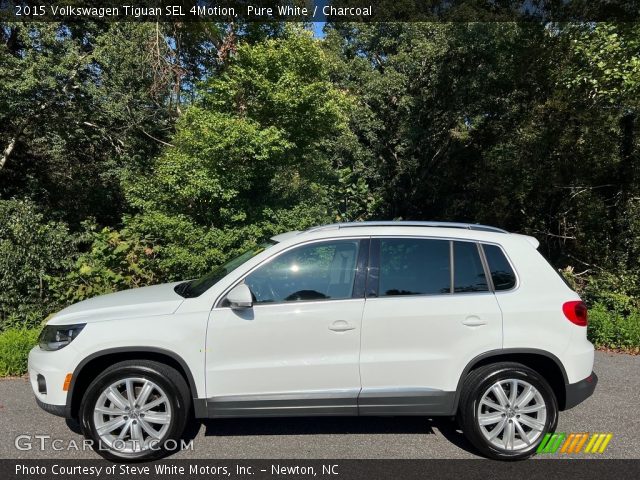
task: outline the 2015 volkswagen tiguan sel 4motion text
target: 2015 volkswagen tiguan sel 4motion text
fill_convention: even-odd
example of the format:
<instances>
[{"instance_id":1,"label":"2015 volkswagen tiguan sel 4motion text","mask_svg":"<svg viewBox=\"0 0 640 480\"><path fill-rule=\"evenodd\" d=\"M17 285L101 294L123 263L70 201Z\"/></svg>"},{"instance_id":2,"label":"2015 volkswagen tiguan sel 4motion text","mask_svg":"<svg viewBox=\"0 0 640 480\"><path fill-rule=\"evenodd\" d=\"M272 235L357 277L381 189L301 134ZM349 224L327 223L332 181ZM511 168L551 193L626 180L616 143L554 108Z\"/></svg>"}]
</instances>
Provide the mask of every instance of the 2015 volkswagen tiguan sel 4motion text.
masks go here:
<instances>
[{"instance_id":1,"label":"2015 volkswagen tiguan sel 4motion text","mask_svg":"<svg viewBox=\"0 0 640 480\"><path fill-rule=\"evenodd\" d=\"M516 459L532 456L545 434L555 429L559 411L573 407L592 394L598 379L593 372L594 350L586 335L587 308L538 252L535 238L475 224L423 222L367 222L324 226L275 236L269 243L253 249L199 279L135 289L93 298L66 308L50 319L29 357L29 374L38 404L49 412L77 420L101 456L122 461L158 458L166 453L165 443L179 439L191 412L198 418L336 415L372 415L457 416L464 434L487 458Z\"/></svg>"}]
</instances>

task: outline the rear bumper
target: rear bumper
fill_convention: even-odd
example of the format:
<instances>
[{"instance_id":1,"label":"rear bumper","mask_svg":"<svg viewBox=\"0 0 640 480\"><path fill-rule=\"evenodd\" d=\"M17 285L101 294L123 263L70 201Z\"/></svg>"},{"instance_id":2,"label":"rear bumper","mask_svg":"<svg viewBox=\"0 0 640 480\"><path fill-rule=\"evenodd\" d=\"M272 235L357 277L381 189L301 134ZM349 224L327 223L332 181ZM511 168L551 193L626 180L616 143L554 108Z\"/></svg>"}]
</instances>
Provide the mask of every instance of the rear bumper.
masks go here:
<instances>
[{"instance_id":1,"label":"rear bumper","mask_svg":"<svg viewBox=\"0 0 640 480\"><path fill-rule=\"evenodd\" d=\"M598 382L598 377L593 371L590 376L576 383L566 385L566 396L564 410L572 408L585 400L592 395Z\"/></svg>"}]
</instances>

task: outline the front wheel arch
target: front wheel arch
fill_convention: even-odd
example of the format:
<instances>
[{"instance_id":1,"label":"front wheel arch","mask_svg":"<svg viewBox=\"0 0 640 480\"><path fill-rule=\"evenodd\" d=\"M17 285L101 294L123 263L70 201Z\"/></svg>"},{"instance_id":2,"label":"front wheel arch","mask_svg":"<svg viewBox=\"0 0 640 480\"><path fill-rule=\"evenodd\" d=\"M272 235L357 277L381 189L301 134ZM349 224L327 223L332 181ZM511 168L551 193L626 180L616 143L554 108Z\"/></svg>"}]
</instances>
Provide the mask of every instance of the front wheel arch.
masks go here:
<instances>
[{"instance_id":1,"label":"front wheel arch","mask_svg":"<svg viewBox=\"0 0 640 480\"><path fill-rule=\"evenodd\" d=\"M189 418L191 404L187 382L178 371L162 363L146 360L124 360L110 366L96 376L89 385L83 396L80 407L79 416L81 430L86 439L91 440L94 450L104 458L114 461L147 461L161 458L173 451L173 446L168 450L169 441L177 446ZM148 446L139 450L124 451L115 443L122 440L108 437L111 431L118 428L122 429L121 435L128 434L133 440L136 423L138 432L137 437L142 441L144 433L150 434L144 440L145 444L150 440L159 442L156 448ZM105 432L99 433L100 423L102 417L109 417L102 426L107 427ZM119 394L108 393L115 388L119 390ZM155 419L151 420L151 413Z\"/></svg>"},{"instance_id":2,"label":"front wheel arch","mask_svg":"<svg viewBox=\"0 0 640 480\"><path fill-rule=\"evenodd\" d=\"M78 421L80 405L85 391L98 372L102 372L111 365L125 360L149 360L164 364L178 371L186 381L190 391L193 411L196 417L201 416L201 409L200 402L197 402L197 391L194 378L186 362L177 353L164 349L153 347L121 347L102 350L94 353L85 358L74 370L68 393L66 405L66 417Z\"/></svg>"}]
</instances>

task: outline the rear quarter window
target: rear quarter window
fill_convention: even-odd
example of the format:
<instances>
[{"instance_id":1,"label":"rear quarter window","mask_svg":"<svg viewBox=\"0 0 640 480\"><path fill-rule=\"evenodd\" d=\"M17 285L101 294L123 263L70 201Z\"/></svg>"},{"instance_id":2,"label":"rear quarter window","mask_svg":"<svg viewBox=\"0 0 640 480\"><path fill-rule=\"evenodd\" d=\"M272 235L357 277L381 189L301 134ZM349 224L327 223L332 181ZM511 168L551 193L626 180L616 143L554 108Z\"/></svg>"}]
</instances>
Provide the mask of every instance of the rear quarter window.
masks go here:
<instances>
[{"instance_id":1,"label":"rear quarter window","mask_svg":"<svg viewBox=\"0 0 640 480\"><path fill-rule=\"evenodd\" d=\"M516 276L510 264L501 248L494 245L483 244L483 248L488 265L491 277L496 291L504 291L514 288L516 284Z\"/></svg>"},{"instance_id":2,"label":"rear quarter window","mask_svg":"<svg viewBox=\"0 0 640 480\"><path fill-rule=\"evenodd\" d=\"M484 292L489 290L485 276L485 271L480 256L477 244L472 242L465 242L453 241L454 261L454 293L461 293Z\"/></svg>"}]
</instances>

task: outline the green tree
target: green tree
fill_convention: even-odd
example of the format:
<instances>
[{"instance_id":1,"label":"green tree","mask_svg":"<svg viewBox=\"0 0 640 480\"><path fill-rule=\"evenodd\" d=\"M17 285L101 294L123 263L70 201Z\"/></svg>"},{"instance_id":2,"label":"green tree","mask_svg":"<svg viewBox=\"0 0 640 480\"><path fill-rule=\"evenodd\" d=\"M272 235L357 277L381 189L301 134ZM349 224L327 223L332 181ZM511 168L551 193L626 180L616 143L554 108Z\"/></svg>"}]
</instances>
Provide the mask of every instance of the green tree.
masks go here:
<instances>
[{"instance_id":1,"label":"green tree","mask_svg":"<svg viewBox=\"0 0 640 480\"><path fill-rule=\"evenodd\" d=\"M614 254L621 267L635 269L640 266L640 179L639 122L638 117L640 110L640 26L636 23L600 23L596 24L571 26L566 29L571 39L573 62L561 79L574 96L581 96L587 106L601 112L615 122L610 131L617 144L613 148L617 158L613 159L609 177L609 186L605 191L609 198L607 203L610 207L609 216L613 222L610 233L614 239L612 243Z\"/></svg>"},{"instance_id":2,"label":"green tree","mask_svg":"<svg viewBox=\"0 0 640 480\"><path fill-rule=\"evenodd\" d=\"M207 270L243 245L283 229L302 228L316 223L330 220L332 211L332 186L338 183L331 162L331 139L344 133L346 126L345 110L350 100L330 82L326 56L315 40L305 31L292 27L286 36L254 44L241 43L223 72L202 84L199 90L199 100L185 111L178 123L171 144L155 162L151 172L132 172L125 182L128 201L140 213L127 219L127 225L158 244L159 263L166 277L174 278Z\"/></svg>"},{"instance_id":3,"label":"green tree","mask_svg":"<svg viewBox=\"0 0 640 480\"><path fill-rule=\"evenodd\" d=\"M637 260L638 218L637 140L635 123L637 50L637 25L551 25L499 22L494 23L338 24L330 26L325 46L334 59L333 80L357 100L350 112L350 124L358 146L349 150L360 153L364 167L358 171L379 206L372 216L412 219L438 219L482 222L537 236L542 242L542 250L560 265L580 263L587 268L593 263L608 268L629 268Z\"/></svg>"},{"instance_id":4,"label":"green tree","mask_svg":"<svg viewBox=\"0 0 640 480\"><path fill-rule=\"evenodd\" d=\"M113 224L118 221L124 207L119 187L119 172L128 162L143 162L158 151L162 140L170 134L172 123L170 113L164 104L164 92L154 91L153 85L162 84L154 75L153 59L149 54L156 39L155 30L151 24L124 23L69 25L49 23L43 24L0 24L0 143L3 154L0 160L0 195L5 198L16 197L29 197L46 207L52 215L68 222L77 228L83 219L95 215L101 222Z\"/></svg>"}]
</instances>

